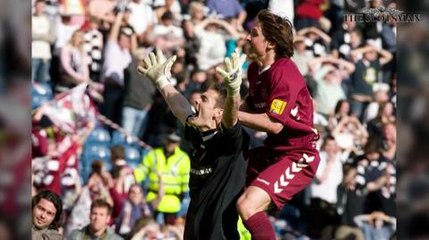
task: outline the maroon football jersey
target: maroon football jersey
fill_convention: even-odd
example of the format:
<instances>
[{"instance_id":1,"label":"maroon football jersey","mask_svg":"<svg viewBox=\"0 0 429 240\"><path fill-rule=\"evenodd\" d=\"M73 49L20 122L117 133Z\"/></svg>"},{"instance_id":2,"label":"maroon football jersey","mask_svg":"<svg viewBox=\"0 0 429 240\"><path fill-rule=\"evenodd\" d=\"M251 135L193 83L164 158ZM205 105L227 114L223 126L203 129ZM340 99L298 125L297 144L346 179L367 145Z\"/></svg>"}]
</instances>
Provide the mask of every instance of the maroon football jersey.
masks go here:
<instances>
[{"instance_id":1,"label":"maroon football jersey","mask_svg":"<svg viewBox=\"0 0 429 240\"><path fill-rule=\"evenodd\" d=\"M315 141L319 138L319 135L313 127L313 103L305 81L294 62L288 58L280 58L273 63L268 70L259 73L259 67L254 61L249 67L247 75L250 83L249 92L246 101L249 107L258 113L267 113L270 117L284 124L284 128L279 134L269 134L265 142L266 147L273 149L274 151L301 150L315 149L316 145Z\"/></svg>"}]
</instances>

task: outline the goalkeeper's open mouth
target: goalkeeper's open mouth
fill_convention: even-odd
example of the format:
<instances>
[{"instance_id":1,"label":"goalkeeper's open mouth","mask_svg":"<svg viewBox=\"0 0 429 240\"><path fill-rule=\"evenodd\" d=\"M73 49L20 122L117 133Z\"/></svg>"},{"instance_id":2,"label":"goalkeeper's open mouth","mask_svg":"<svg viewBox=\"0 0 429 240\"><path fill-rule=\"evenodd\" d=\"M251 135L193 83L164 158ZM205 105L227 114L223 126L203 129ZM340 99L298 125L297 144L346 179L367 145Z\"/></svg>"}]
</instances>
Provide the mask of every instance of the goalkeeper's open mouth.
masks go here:
<instances>
[{"instance_id":1,"label":"goalkeeper's open mouth","mask_svg":"<svg viewBox=\"0 0 429 240\"><path fill-rule=\"evenodd\" d=\"M194 120L198 119L200 111L199 112L199 108L196 107L198 106L192 106L192 109L193 113L189 118L189 120Z\"/></svg>"}]
</instances>

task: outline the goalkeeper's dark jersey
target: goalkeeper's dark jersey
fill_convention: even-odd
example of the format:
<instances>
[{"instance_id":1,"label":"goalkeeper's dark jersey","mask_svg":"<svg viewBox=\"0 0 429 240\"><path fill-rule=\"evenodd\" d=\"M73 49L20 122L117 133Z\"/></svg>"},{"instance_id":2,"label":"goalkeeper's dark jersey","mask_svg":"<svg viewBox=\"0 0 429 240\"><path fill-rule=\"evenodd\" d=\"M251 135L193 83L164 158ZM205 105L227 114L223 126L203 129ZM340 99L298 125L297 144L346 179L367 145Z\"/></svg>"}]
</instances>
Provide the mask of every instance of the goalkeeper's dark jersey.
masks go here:
<instances>
[{"instance_id":1,"label":"goalkeeper's dark jersey","mask_svg":"<svg viewBox=\"0 0 429 240\"><path fill-rule=\"evenodd\" d=\"M236 202L243 190L245 182L245 178L247 163L243 156L243 152L248 149L249 136L238 122L234 127L227 129L222 126L220 129L208 131L202 133L189 126L186 126L185 139L191 142L194 151L191 157L191 169L189 186L191 200L186 219L184 239L189 240L193 240L197 239L206 240L239 239L239 234L237 230L237 226L238 214L236 208Z\"/></svg>"}]
</instances>

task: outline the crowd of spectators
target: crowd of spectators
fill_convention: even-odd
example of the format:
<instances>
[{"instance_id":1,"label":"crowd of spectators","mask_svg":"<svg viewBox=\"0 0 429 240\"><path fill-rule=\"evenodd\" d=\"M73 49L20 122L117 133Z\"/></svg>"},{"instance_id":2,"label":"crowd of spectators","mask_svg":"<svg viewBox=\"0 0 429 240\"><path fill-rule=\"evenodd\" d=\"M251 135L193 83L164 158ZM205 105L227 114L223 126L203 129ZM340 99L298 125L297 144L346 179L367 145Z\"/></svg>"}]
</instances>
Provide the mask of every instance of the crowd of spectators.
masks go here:
<instances>
[{"instance_id":1,"label":"crowd of spectators","mask_svg":"<svg viewBox=\"0 0 429 240\"><path fill-rule=\"evenodd\" d=\"M169 193L172 185L187 183L186 177L171 177L180 174L189 174L189 156L192 152L188 144L179 140L183 130L149 81L136 72L137 63L158 47L168 56L175 54L179 57L172 67L172 79L177 89L193 103L210 83L223 81L214 69L236 49L252 57L246 38L258 11L267 8L294 21L295 30L293 59L305 78L314 102L314 125L322 136L318 143L321 160L314 182L277 213L272 213L272 221L280 238L350 239L390 239L396 231L396 60L396 25L395 21L359 23L343 16L347 13L357 13L361 8L397 7L394 0L349 1L333 0L240 0L63 0L34 0L32 22L32 87L45 87L55 95L63 93L82 83L87 83L99 94L93 99L99 112L112 121L89 123L85 131L70 137L78 143L74 150L74 166L59 173L60 193L64 204L63 229L64 237L89 224L91 203L100 197L112 206L110 225L116 233L127 239L138 239L142 236L166 239L181 239L186 216L186 186ZM65 134L51 123L38 116L33 119L33 145L39 146L46 139L46 149L33 156L33 163L58 158L58 139L64 139ZM91 131L104 129L112 140L109 144L108 160L91 159L85 153L91 146L87 139ZM145 148L139 146L140 156L137 163L128 162L124 149L133 143L113 144L113 136L120 130L127 136L133 136L148 144ZM249 129L252 147L259 146L267 135L263 133ZM38 173L33 171L34 194L50 180L37 178ZM170 201L169 195L181 201L178 209L165 209L163 201ZM181 153L187 160L182 168L166 162L178 158ZM245 98L248 82L244 76L241 96ZM240 227L243 240L249 237L244 228ZM53 164L43 164L51 171L58 170ZM165 165L157 163L164 159ZM83 173L84 165L88 174Z\"/></svg>"}]
</instances>

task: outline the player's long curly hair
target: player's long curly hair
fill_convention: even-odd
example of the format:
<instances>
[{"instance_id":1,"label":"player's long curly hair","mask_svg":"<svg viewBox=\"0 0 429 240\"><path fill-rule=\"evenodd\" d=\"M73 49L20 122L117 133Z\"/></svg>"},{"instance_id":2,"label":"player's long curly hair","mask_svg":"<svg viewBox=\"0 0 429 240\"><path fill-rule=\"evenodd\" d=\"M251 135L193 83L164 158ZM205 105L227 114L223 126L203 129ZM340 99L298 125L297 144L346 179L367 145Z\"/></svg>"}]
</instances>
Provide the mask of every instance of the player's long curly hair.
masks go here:
<instances>
[{"instance_id":1,"label":"player's long curly hair","mask_svg":"<svg viewBox=\"0 0 429 240\"><path fill-rule=\"evenodd\" d=\"M294 52L293 45L293 27L291 22L287 19L274 14L268 10L264 9L259 12L257 16L258 21L261 25L263 35L268 42L275 44L276 58L285 57L292 57Z\"/></svg>"}]
</instances>

